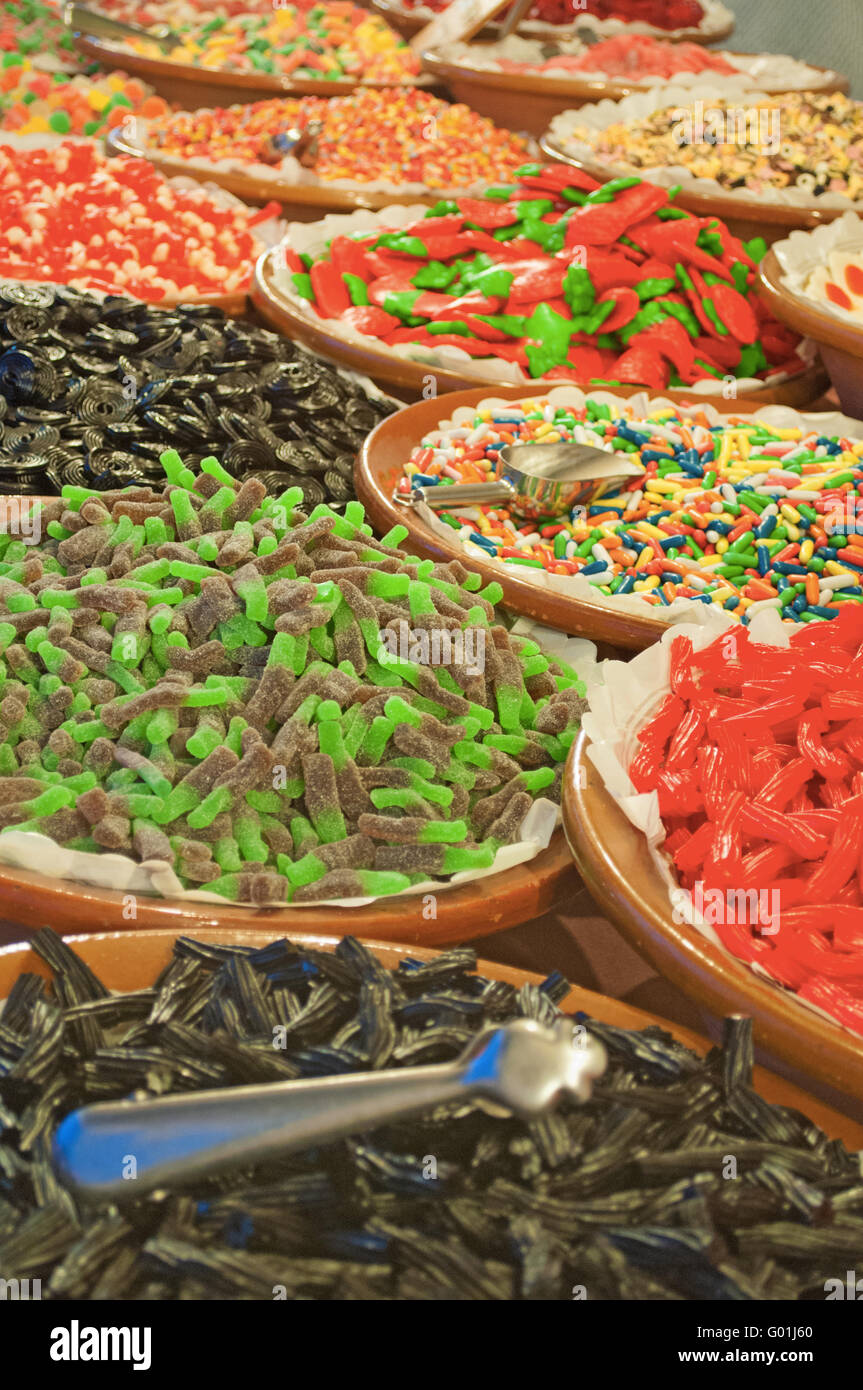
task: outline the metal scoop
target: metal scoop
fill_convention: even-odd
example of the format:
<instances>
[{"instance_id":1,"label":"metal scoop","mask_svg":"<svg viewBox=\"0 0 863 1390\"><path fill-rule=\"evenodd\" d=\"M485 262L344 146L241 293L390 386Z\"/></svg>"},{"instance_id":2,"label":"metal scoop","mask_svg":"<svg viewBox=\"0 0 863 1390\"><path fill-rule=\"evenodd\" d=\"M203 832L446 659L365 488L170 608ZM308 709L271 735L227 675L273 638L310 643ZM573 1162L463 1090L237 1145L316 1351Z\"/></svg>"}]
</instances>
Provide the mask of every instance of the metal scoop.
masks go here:
<instances>
[{"instance_id":1,"label":"metal scoop","mask_svg":"<svg viewBox=\"0 0 863 1390\"><path fill-rule=\"evenodd\" d=\"M137 1198L142 1192L186 1182L237 1165L245 1165L364 1132L442 1105L483 1097L526 1119L537 1117L564 1096L584 1102L591 1098L592 1081L603 1074L608 1061L604 1046L580 1029L575 1032L572 1019L563 1018L550 1028L525 1019L481 1032L455 1063L291 1081L88 1106L65 1117L54 1136L53 1161L60 1178L80 1192L98 1198Z\"/></svg>"},{"instance_id":2,"label":"metal scoop","mask_svg":"<svg viewBox=\"0 0 863 1390\"><path fill-rule=\"evenodd\" d=\"M541 516L561 516L579 504L584 505L617 488L630 478L643 475L643 467L629 461L626 457L586 444L563 443L544 445L507 445L499 451L495 482L421 486L414 487L408 496L394 492L393 499L409 506L423 502L433 510L504 502L520 517L529 521Z\"/></svg>"},{"instance_id":3,"label":"metal scoop","mask_svg":"<svg viewBox=\"0 0 863 1390\"><path fill-rule=\"evenodd\" d=\"M181 36L164 24L147 29L115 20L75 3L68 3L64 6L63 17L65 25L75 33L105 38L133 39L145 39L159 46L163 53L168 53L182 42Z\"/></svg>"}]
</instances>

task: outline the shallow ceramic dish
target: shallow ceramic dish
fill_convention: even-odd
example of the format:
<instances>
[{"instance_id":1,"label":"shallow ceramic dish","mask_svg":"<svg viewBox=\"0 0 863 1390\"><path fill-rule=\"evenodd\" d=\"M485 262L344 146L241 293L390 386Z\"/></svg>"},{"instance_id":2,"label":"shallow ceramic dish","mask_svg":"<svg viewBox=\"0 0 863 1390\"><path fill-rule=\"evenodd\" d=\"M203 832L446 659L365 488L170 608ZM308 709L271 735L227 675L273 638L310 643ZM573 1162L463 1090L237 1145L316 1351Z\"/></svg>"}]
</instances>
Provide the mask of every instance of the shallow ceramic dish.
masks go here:
<instances>
[{"instance_id":1,"label":"shallow ceramic dish","mask_svg":"<svg viewBox=\"0 0 863 1390\"><path fill-rule=\"evenodd\" d=\"M863 414L863 321L857 322L848 314L811 298L795 287L786 269L794 260L800 268L807 264L806 252L809 247L814 251L813 266L821 260L816 248L815 236L827 247L840 236L840 223L833 224L808 236L799 235L777 244L768 253L760 267L762 293L777 318L806 335L818 345L820 356L829 373L843 409L852 414ZM863 252L863 220L857 219L859 230L848 245L842 240L842 248ZM799 283L803 276L795 276Z\"/></svg>"},{"instance_id":2,"label":"shallow ceramic dish","mask_svg":"<svg viewBox=\"0 0 863 1390\"><path fill-rule=\"evenodd\" d=\"M73 40L76 50L87 59L111 71L119 69L146 82L165 100L184 109L224 106L239 102L260 100L277 96L345 96L356 90L358 86L393 86L392 82L360 83L354 80L293 80L269 74L199 67L192 64L173 62L167 59L145 57L120 44L112 44L87 35L75 34ZM405 85L433 89L434 79L423 74Z\"/></svg>"},{"instance_id":3,"label":"shallow ceramic dish","mask_svg":"<svg viewBox=\"0 0 863 1390\"><path fill-rule=\"evenodd\" d=\"M712 44L728 37L734 29L734 17L730 10L716 0L702 0L705 16L699 27L669 31L639 22L629 23L619 20L597 20L591 18L585 6L584 20L602 38L628 32L645 34L674 41L684 40ZM415 35L436 17L436 12L424 7L414 10L407 9L397 0L372 0L371 9L386 19L390 26L406 37ZM517 27L517 33L533 38L553 39L572 36L578 28L579 19L568 25L551 25L526 18ZM491 37L498 31L499 24L492 22L479 31L481 37Z\"/></svg>"},{"instance_id":4,"label":"shallow ceramic dish","mask_svg":"<svg viewBox=\"0 0 863 1390\"><path fill-rule=\"evenodd\" d=\"M602 99L618 100L646 88L642 84L617 77L606 79L600 77L558 76L526 72L505 72L471 64L468 57L448 57L439 51L422 54L423 67L448 87L456 101L463 102L501 126L513 128L513 122L518 121L518 128L538 136L545 134L554 117L565 111L579 108ZM818 67L823 79L813 85L813 90L848 92L849 81L831 70ZM775 94L786 88L768 86L767 90ZM731 55L745 57L754 55Z\"/></svg>"},{"instance_id":5,"label":"shallow ceramic dish","mask_svg":"<svg viewBox=\"0 0 863 1390\"><path fill-rule=\"evenodd\" d=\"M58 931L108 931L135 934L138 929L171 926L176 933L195 934L204 927L236 932L261 924L270 936L331 929L337 922L354 935L370 934L381 940L440 945L466 941L533 920L570 898L579 882L562 829L557 829L548 848L529 861L495 875L436 893L434 904L423 894L380 900L364 907L344 908L327 905L274 909L254 909L230 903L218 904L172 900L142 895L134 896L0 865L0 903L4 916L33 931L48 922Z\"/></svg>"},{"instance_id":6,"label":"shallow ceramic dish","mask_svg":"<svg viewBox=\"0 0 863 1390\"><path fill-rule=\"evenodd\" d=\"M512 380L469 371L470 363L465 359L465 367L447 367L403 356L370 337L350 339L337 332L312 309L304 309L302 301L290 298L280 285L277 268L278 247L263 254L256 263L250 295L256 309L272 328L329 360L362 373L399 398L411 401L427 398L430 388L439 394L483 385L490 391L513 385ZM741 388L738 400L758 404L778 404L802 408L816 400L827 386L827 374L816 360L797 375L757 389ZM673 402L721 403L721 395L707 396L691 390L668 390L663 394ZM524 380L519 386L522 393L549 388L550 382ZM613 388L616 395L636 394L645 388Z\"/></svg>"},{"instance_id":7,"label":"shallow ceramic dish","mask_svg":"<svg viewBox=\"0 0 863 1390\"><path fill-rule=\"evenodd\" d=\"M587 754L590 739L582 732L572 750L565 771L563 809L566 834L585 884L605 914L615 923L632 945L659 971L714 1016L741 1013L753 1018L755 1041L771 1065L780 1065L796 1076L830 1087L854 1113L863 1114L863 1040L803 1006L794 996L767 982L687 923L675 923L667 888L649 854L647 841L612 798Z\"/></svg>"},{"instance_id":8,"label":"shallow ceramic dish","mask_svg":"<svg viewBox=\"0 0 863 1390\"><path fill-rule=\"evenodd\" d=\"M420 513L393 500L392 493L412 450L425 435L460 407L472 407L493 395L505 400L523 400L531 393L524 387L510 387L480 388L418 402L381 422L367 438L358 456L354 476L357 493L380 535L399 523L410 530L405 547L424 557L442 561L458 559L483 575L486 582L497 581L503 589L503 603L515 612L572 635L583 636L618 649L639 650L654 643L669 625L646 614L654 610L645 605L645 616L607 604L595 603L520 577L518 567L507 566L482 557L476 548L468 555L450 527L433 528ZM761 412L743 401L738 408L727 412L734 416ZM815 426L828 418L821 413L803 417ZM601 394L610 400L624 395L620 387L615 390ZM863 425L848 419L845 424L863 434ZM550 383L546 391L562 384ZM696 409L705 403L696 400ZM657 399L667 401L667 393Z\"/></svg>"},{"instance_id":9,"label":"shallow ceramic dish","mask_svg":"<svg viewBox=\"0 0 863 1390\"><path fill-rule=\"evenodd\" d=\"M90 936L66 936L66 940L109 988L122 993L148 987L168 962L177 936L187 932L176 927L163 930L143 931L135 935L109 933ZM863 1148L863 1127L785 1081L756 1066L755 1083L760 1094L769 1102L802 1111L831 1137L843 1140L853 1150ZM638 1030L656 1024L674 1035L680 1042L702 1055L710 1047L707 1041L694 1033L603 995L573 987L560 1006L568 1013L582 1012L612 1025ZM21 972L33 972L49 978L51 971L26 943L0 948L0 1000L6 997ZM200 927L192 932L196 939L214 944L261 946L285 934L265 928L248 930ZM391 945L363 938L386 967L393 968L405 957L424 960L433 959L437 952L407 945ZM481 960L477 964L478 974L517 986L541 983L540 975ZM334 950L339 938L330 934L290 932L290 939L306 949Z\"/></svg>"},{"instance_id":10,"label":"shallow ceramic dish","mask_svg":"<svg viewBox=\"0 0 863 1390\"><path fill-rule=\"evenodd\" d=\"M214 184L250 204L261 205L273 200L281 204L292 220L313 222L330 213L348 213L358 209L378 210L393 204L413 204L425 202L432 206L442 198L482 191L478 189L458 191L426 188L414 183L412 191L382 190L372 184L368 189L359 184L344 188L342 180L332 183L318 180L301 183L282 178L248 172L241 167L223 168L202 162L198 164L163 154L157 147L146 144L146 122L133 120L115 128L106 138L107 152L112 155L144 158L167 177L185 176L209 184Z\"/></svg>"}]
</instances>

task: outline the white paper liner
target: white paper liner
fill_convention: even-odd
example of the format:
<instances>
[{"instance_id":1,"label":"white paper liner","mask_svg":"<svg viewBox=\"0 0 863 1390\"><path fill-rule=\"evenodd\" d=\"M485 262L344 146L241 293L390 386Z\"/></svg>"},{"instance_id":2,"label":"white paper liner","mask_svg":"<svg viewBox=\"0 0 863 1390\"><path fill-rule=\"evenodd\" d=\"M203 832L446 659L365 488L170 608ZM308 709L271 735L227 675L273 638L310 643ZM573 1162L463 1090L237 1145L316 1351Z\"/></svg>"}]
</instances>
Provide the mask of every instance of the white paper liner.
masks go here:
<instances>
[{"instance_id":1,"label":"white paper liner","mask_svg":"<svg viewBox=\"0 0 863 1390\"><path fill-rule=\"evenodd\" d=\"M776 204L809 210L826 208L863 211L863 200L852 200L843 194L826 193L816 197L794 188L781 189L766 187L759 190L723 188L716 179L694 177L689 169L681 165L637 168L624 162L609 163L590 146L577 139L572 132L583 127L599 133L618 123L629 124L640 123L657 111L667 108L687 107L693 103L693 90L689 87L677 83L633 94L618 101L608 99L557 115L551 122L548 135L560 149L573 158L594 163L602 161L604 169L614 177L637 175L665 188L683 184L686 193L701 193L728 200L730 204ZM772 95L762 89L754 90L752 80L726 78L702 83L696 95L707 108L711 101L740 97L741 104L753 104Z\"/></svg>"},{"instance_id":2,"label":"white paper liner","mask_svg":"<svg viewBox=\"0 0 863 1390\"><path fill-rule=\"evenodd\" d=\"M13 831L0 835L0 863L56 879L76 882L129 894L153 895L171 900L225 905L229 900L205 889L184 890L172 867L161 861L138 862L119 854L98 854L64 848L39 832ZM427 880L384 898L371 897L330 899L307 903L251 904L230 902L231 907L248 908L250 912L274 910L332 907L362 907L377 901L442 893L478 879L484 879L530 861L547 848L561 818L560 808L547 798L539 797L533 802L522 823L519 840L499 849L490 868L457 872L448 880ZM543 645L548 638L550 652L587 676L596 668L596 648L592 643L560 634L527 620L520 620L514 629L519 635Z\"/></svg>"},{"instance_id":3,"label":"white paper liner","mask_svg":"<svg viewBox=\"0 0 863 1390\"><path fill-rule=\"evenodd\" d=\"M817 298L804 292L804 287L813 271L825 263L829 254L834 251L858 253L863 257L863 218L850 211L830 224L823 224L810 232L795 230L785 239L774 244L772 248L783 272L782 283L796 298L815 307L828 316L863 331L863 316L853 314L825 299Z\"/></svg>"},{"instance_id":4,"label":"white paper liner","mask_svg":"<svg viewBox=\"0 0 863 1390\"><path fill-rule=\"evenodd\" d=\"M588 602L600 608L629 613L655 621L658 627L691 623L714 634L736 623L718 606L684 598L674 598L668 606L650 605L636 595L606 595L580 575L554 575L545 570L519 566L517 578L563 596ZM586 392L577 387L557 386L539 393L555 407L581 409L588 397L621 413L632 412L632 418L643 418L659 409L681 409L665 397L650 397L647 392L626 399L615 396L611 391L592 390ZM786 406L769 405L758 411L754 417L772 427L814 429L823 434L863 438L863 423L839 413L805 413ZM461 539L466 563L479 560L513 578L513 567L467 539L468 527L458 533L424 503L414 509L429 528L451 544L456 539ZM433 428L442 430L472 424L475 413L484 410L510 410L539 394L535 391L532 396L515 401L492 396L483 399L475 407L459 407ZM700 405L711 424L722 423L726 417L711 404ZM406 442L405 463L413 449L421 444L421 437ZM452 508L469 514L471 508ZM728 415L736 414L729 403Z\"/></svg>"},{"instance_id":5,"label":"white paper liner","mask_svg":"<svg viewBox=\"0 0 863 1390\"><path fill-rule=\"evenodd\" d=\"M659 641L629 661L602 661L586 679L589 708L582 717L582 727L591 741L586 752L608 792L630 822L645 836L651 859L669 894L669 920L673 911L743 969L749 969L778 992L854 1036L861 1036L837 1021L830 1013L776 982L760 964L742 961L725 947L711 924L695 908L690 894L682 889L670 860L659 847L665 835L656 792L637 793L627 772L637 748L636 735L669 692L670 644L677 636L690 637L694 651L700 651L716 638L718 632L685 623L662 635ZM790 640L789 625L783 624L776 610L763 610L754 617L748 629L749 639L760 645L788 647Z\"/></svg>"},{"instance_id":6,"label":"white paper liner","mask_svg":"<svg viewBox=\"0 0 863 1390\"><path fill-rule=\"evenodd\" d=\"M488 179L475 181L469 185L433 187L416 181L396 183L384 180L360 181L345 179L323 180L292 156L287 156L274 166L230 156L217 160L181 156L165 152L157 145L149 145L150 120L133 115L120 128L122 136L141 158L170 159L203 172L237 173L275 183L315 190L344 192L360 196L370 194L450 197L455 196L481 196L488 186ZM539 148L534 138L525 134L528 145L525 155L525 163L539 154Z\"/></svg>"},{"instance_id":7,"label":"white paper liner","mask_svg":"<svg viewBox=\"0 0 863 1390\"><path fill-rule=\"evenodd\" d=\"M640 21L626 21L613 18L600 20L585 11L567 25L551 25L542 21L525 19L518 26L518 33L537 38L548 37L555 38L576 33L580 29L587 29L603 38L626 34L645 34L653 37L675 40L692 37L706 43L724 32L734 20L734 14L719 0L701 0L704 13L700 25L674 30L665 30ZM437 18L439 13L426 6L418 6L410 10L396 5L393 12L423 20L424 25ZM492 20L489 27L493 27L496 22Z\"/></svg>"},{"instance_id":8,"label":"white paper liner","mask_svg":"<svg viewBox=\"0 0 863 1390\"><path fill-rule=\"evenodd\" d=\"M835 90L840 75L832 70L822 71L786 54L735 54L722 50L714 55L725 60L752 83L767 92L778 93L790 91ZM458 43L430 52L430 58L458 65L468 74L472 70L516 76L522 75L500 66L500 59L529 64L534 68L546 61L543 55L544 43L511 35L495 44ZM648 88L665 86L670 78L659 75L610 75L599 68L577 72L565 67L548 66L539 71L522 74L562 82L604 81ZM678 86L692 88L698 96L705 80L718 83L737 80L730 74L724 75L706 70L700 73L684 72L674 74L673 81ZM589 47L576 38L559 44L561 54L579 57L588 52Z\"/></svg>"},{"instance_id":9,"label":"white paper liner","mask_svg":"<svg viewBox=\"0 0 863 1390\"><path fill-rule=\"evenodd\" d=\"M276 254L270 262L276 287L294 310L316 327L325 327L331 337L390 357L448 370L476 379L478 386L485 382L541 388L546 378L528 378L519 365L494 357L478 359L451 345L435 348L408 343L390 346L369 335L361 333L341 319L324 319L309 302L298 295L291 279L291 273ZM374 231L379 228L400 228L419 220L429 211L426 205L390 205L378 211L361 209L345 214L329 214L317 222L292 222L288 225L284 243L300 254L321 255L332 237ZM776 372L764 379L741 378L735 383L739 396L776 386L789 379L785 373ZM716 378L708 377L684 388L688 395L717 400L723 399L724 383ZM803 340L796 351L809 365L815 360L815 346Z\"/></svg>"}]
</instances>

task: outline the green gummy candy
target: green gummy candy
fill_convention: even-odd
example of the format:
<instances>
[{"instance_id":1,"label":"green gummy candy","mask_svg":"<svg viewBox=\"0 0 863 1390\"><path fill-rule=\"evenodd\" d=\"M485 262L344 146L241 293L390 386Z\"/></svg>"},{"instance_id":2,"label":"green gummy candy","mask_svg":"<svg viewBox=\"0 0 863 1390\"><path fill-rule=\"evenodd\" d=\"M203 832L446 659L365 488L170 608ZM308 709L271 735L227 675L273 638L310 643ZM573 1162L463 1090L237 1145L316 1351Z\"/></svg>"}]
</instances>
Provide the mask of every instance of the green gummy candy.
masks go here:
<instances>
[{"instance_id":1,"label":"green gummy candy","mask_svg":"<svg viewBox=\"0 0 863 1390\"><path fill-rule=\"evenodd\" d=\"M293 888L306 886L317 881L327 873L327 866L310 851L297 861L291 861L284 855L277 855L277 865Z\"/></svg>"},{"instance_id":2,"label":"green gummy candy","mask_svg":"<svg viewBox=\"0 0 863 1390\"><path fill-rule=\"evenodd\" d=\"M235 716L231 719L224 742L239 757L242 753L242 746L241 739L243 731L248 727L247 721L240 716Z\"/></svg>"},{"instance_id":3,"label":"green gummy candy","mask_svg":"<svg viewBox=\"0 0 863 1390\"><path fill-rule=\"evenodd\" d=\"M519 774L521 780L526 790L533 794L554 783L555 775L554 770L546 766L534 770L524 771Z\"/></svg>"},{"instance_id":4,"label":"green gummy candy","mask_svg":"<svg viewBox=\"0 0 863 1390\"><path fill-rule=\"evenodd\" d=\"M407 875L391 871L377 871L358 869L356 873L366 896L385 896L402 892L411 886L411 880Z\"/></svg>"},{"instance_id":5,"label":"green gummy candy","mask_svg":"<svg viewBox=\"0 0 863 1390\"><path fill-rule=\"evenodd\" d=\"M459 761L469 763L486 770L492 767L493 760L488 750L481 746L465 740L461 740L453 745L452 752Z\"/></svg>"},{"instance_id":6,"label":"green gummy candy","mask_svg":"<svg viewBox=\"0 0 863 1390\"><path fill-rule=\"evenodd\" d=\"M384 751L396 727L394 722L388 718L376 715L367 731L360 747L360 754L373 766L378 766L383 756Z\"/></svg>"},{"instance_id":7,"label":"green gummy candy","mask_svg":"<svg viewBox=\"0 0 863 1390\"><path fill-rule=\"evenodd\" d=\"M417 842L423 844L446 843L457 843L467 839L469 834L467 825L462 819L453 821L431 821L422 827L417 838Z\"/></svg>"},{"instance_id":8,"label":"green gummy candy","mask_svg":"<svg viewBox=\"0 0 863 1390\"><path fill-rule=\"evenodd\" d=\"M248 805L258 812L278 816L283 808L283 800L276 791L257 790L250 790L245 795L245 799Z\"/></svg>"},{"instance_id":9,"label":"green gummy candy","mask_svg":"<svg viewBox=\"0 0 863 1390\"><path fill-rule=\"evenodd\" d=\"M260 826L256 819L249 817L235 817L233 821L234 835L242 858L247 862L255 862L266 863L269 856L268 848L260 835Z\"/></svg>"},{"instance_id":10,"label":"green gummy candy","mask_svg":"<svg viewBox=\"0 0 863 1390\"><path fill-rule=\"evenodd\" d=\"M237 843L232 837L223 837L216 841L213 850L213 856L223 873L228 874L239 872L242 866L242 861Z\"/></svg>"},{"instance_id":11,"label":"green gummy candy","mask_svg":"<svg viewBox=\"0 0 863 1390\"><path fill-rule=\"evenodd\" d=\"M347 831L343 814L338 807L325 809L316 816L311 817L316 832L323 843L331 843L345 839L347 835Z\"/></svg>"},{"instance_id":12,"label":"green gummy candy","mask_svg":"<svg viewBox=\"0 0 863 1390\"><path fill-rule=\"evenodd\" d=\"M319 843L319 838L309 820L301 815L295 815L288 824L295 850L298 854L304 854L310 849L316 847Z\"/></svg>"},{"instance_id":13,"label":"green gummy candy","mask_svg":"<svg viewBox=\"0 0 863 1390\"><path fill-rule=\"evenodd\" d=\"M321 722L318 726L319 751L330 756L337 772L341 771L347 760L342 731L340 723L334 719L329 719ZM326 704L330 702L322 702Z\"/></svg>"},{"instance_id":14,"label":"green gummy candy","mask_svg":"<svg viewBox=\"0 0 863 1390\"><path fill-rule=\"evenodd\" d=\"M392 574L381 571L370 571L366 583L366 593L371 596L387 599L405 596L409 594L411 581L408 575L403 573ZM377 552L371 552L377 558Z\"/></svg>"},{"instance_id":15,"label":"green gummy candy","mask_svg":"<svg viewBox=\"0 0 863 1390\"><path fill-rule=\"evenodd\" d=\"M212 687L203 689L191 690L185 695L182 703L184 708L194 708L220 706L225 705L228 701L228 690L223 687Z\"/></svg>"},{"instance_id":16,"label":"green gummy candy","mask_svg":"<svg viewBox=\"0 0 863 1390\"><path fill-rule=\"evenodd\" d=\"M187 740L185 749L195 757L202 760L224 741L223 737L215 728L204 726L197 730Z\"/></svg>"},{"instance_id":17,"label":"green gummy candy","mask_svg":"<svg viewBox=\"0 0 863 1390\"><path fill-rule=\"evenodd\" d=\"M384 711L386 718L392 722L394 726L401 724L407 724L415 728L420 728L422 721L422 716L404 700L398 696L392 696L385 702Z\"/></svg>"},{"instance_id":18,"label":"green gummy candy","mask_svg":"<svg viewBox=\"0 0 863 1390\"><path fill-rule=\"evenodd\" d=\"M46 817L73 804L75 799L75 793L60 785L51 787L34 798L21 804L30 816L40 818Z\"/></svg>"},{"instance_id":19,"label":"green gummy candy","mask_svg":"<svg viewBox=\"0 0 863 1390\"><path fill-rule=\"evenodd\" d=\"M449 846L445 848L441 870L442 874L454 874L458 872L488 868L492 866L495 856L495 848L488 842L476 847L465 847Z\"/></svg>"},{"instance_id":20,"label":"green gummy candy","mask_svg":"<svg viewBox=\"0 0 863 1390\"><path fill-rule=\"evenodd\" d=\"M188 817L189 826L194 829L207 828L220 813L229 809L234 796L228 787L214 788L202 802L189 812Z\"/></svg>"}]
</instances>

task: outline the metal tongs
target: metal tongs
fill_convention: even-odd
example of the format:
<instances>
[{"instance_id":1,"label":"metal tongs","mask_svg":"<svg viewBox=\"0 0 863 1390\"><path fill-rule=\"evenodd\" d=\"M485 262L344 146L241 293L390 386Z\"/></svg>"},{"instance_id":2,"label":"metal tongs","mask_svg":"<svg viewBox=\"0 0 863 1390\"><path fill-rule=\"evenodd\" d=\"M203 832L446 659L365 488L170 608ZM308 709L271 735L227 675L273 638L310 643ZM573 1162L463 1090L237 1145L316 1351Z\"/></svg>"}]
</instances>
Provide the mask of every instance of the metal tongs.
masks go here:
<instances>
[{"instance_id":1,"label":"metal tongs","mask_svg":"<svg viewBox=\"0 0 863 1390\"><path fill-rule=\"evenodd\" d=\"M561 516L577 505L586 505L617 488L632 477L643 475L643 467L631 462L624 456L585 444L562 443L545 445L507 445L499 451L496 468L496 482L417 486L408 494L393 492L393 500L409 506L423 502L433 510L504 502L523 519L534 519L540 516Z\"/></svg>"},{"instance_id":2,"label":"metal tongs","mask_svg":"<svg viewBox=\"0 0 863 1390\"><path fill-rule=\"evenodd\" d=\"M182 42L181 36L164 24L156 25L149 29L117 21L77 3L67 3L63 10L63 19L66 26L74 33L93 36L98 38L143 39L153 42L166 54Z\"/></svg>"},{"instance_id":3,"label":"metal tongs","mask_svg":"<svg viewBox=\"0 0 863 1390\"><path fill-rule=\"evenodd\" d=\"M564 1096L584 1102L590 1099L593 1080L602 1075L608 1062L605 1047L567 1017L550 1027L524 1019L482 1031L455 1063L290 1081L87 1106L65 1117L54 1136L53 1161L60 1178L86 1196L134 1200L142 1193L361 1133L439 1106L484 1098L523 1118L536 1118Z\"/></svg>"}]
</instances>

